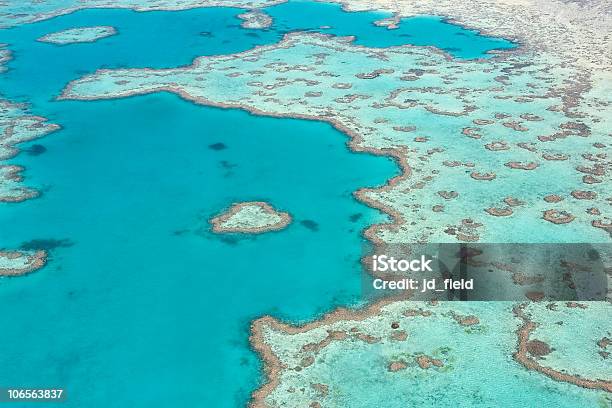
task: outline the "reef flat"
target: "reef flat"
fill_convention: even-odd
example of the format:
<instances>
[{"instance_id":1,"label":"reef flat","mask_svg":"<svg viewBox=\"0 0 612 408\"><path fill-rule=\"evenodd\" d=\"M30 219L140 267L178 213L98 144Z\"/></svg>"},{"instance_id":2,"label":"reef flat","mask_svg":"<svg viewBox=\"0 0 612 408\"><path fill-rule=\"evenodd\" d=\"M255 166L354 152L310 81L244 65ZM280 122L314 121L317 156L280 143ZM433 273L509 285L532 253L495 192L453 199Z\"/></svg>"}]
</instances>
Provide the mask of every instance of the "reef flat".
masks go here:
<instances>
[{"instance_id":1,"label":"reef flat","mask_svg":"<svg viewBox=\"0 0 612 408\"><path fill-rule=\"evenodd\" d=\"M28 113L25 106L11 103L5 100L0 100L0 202L20 202L37 196L38 192L30 188L22 186L22 178L20 174L23 168L16 165L9 165L6 161L17 155L19 151L16 145L21 143L39 138L58 129L58 125L47 123L45 118L34 116Z\"/></svg>"},{"instance_id":2,"label":"reef flat","mask_svg":"<svg viewBox=\"0 0 612 408\"><path fill-rule=\"evenodd\" d=\"M265 13L259 10L255 10L244 13L238 15L237 17L243 20L241 27L249 29L262 29L267 28L271 26L273 21L271 17Z\"/></svg>"},{"instance_id":3,"label":"reef flat","mask_svg":"<svg viewBox=\"0 0 612 408\"><path fill-rule=\"evenodd\" d=\"M233 204L227 211L209 220L215 233L239 233L256 234L284 229L290 224L292 219L289 213L276 211L270 204L264 202L243 202Z\"/></svg>"},{"instance_id":4,"label":"reef flat","mask_svg":"<svg viewBox=\"0 0 612 408\"><path fill-rule=\"evenodd\" d=\"M116 34L117 32L114 27L106 26L94 26L90 27L86 27L74 28L48 34L38 39L38 41L62 45L76 43L82 43L93 42Z\"/></svg>"},{"instance_id":5,"label":"reef flat","mask_svg":"<svg viewBox=\"0 0 612 408\"><path fill-rule=\"evenodd\" d=\"M407 405L453 407L461 400L461 406L502 406L513 407L530 406L536 394L540 404L567 407L606 405L610 403L611 366L599 356L597 342L609 334L610 304L596 302L574 307L559 303L524 306L536 328L529 339L524 338L521 318L511 318L513 306L511 302L441 302L385 301L359 311L339 310L315 322L300 326L289 326L267 316L252 325L252 342L265 359L270 382L253 395L252 407L308 406L395 407ZM523 369L523 353L539 367L546 367L554 374L547 376ZM518 342L520 351L511 359ZM580 341L576 339L576 333L581 333Z\"/></svg>"},{"instance_id":6,"label":"reef flat","mask_svg":"<svg viewBox=\"0 0 612 408\"><path fill-rule=\"evenodd\" d=\"M6 68L5 64L12 59L12 53L9 48L7 44L0 44L0 72L6 72L7 68Z\"/></svg>"},{"instance_id":7,"label":"reef flat","mask_svg":"<svg viewBox=\"0 0 612 408\"><path fill-rule=\"evenodd\" d=\"M43 267L46 263L47 255L45 251L10 251L0 250L0 276L20 276L34 271Z\"/></svg>"},{"instance_id":8,"label":"reef flat","mask_svg":"<svg viewBox=\"0 0 612 408\"><path fill-rule=\"evenodd\" d=\"M193 102L220 107L242 108L258 114L328 121L352 137L351 149L392 156L403 166L404 173L379 190L363 189L356 193L360 199L392 216L393 224L372 226L365 235L377 242L437 242L460 241L509 242L608 242L610 230L609 204L612 194L608 180L610 163L605 152L610 134L610 97L576 81L576 71L555 56L539 55L511 54L491 60L458 61L432 48L405 46L380 49L357 46L349 39L310 33L288 34L280 43L228 56L197 58L191 66L160 70L142 69L102 70L68 84L59 99L91 100L117 98L162 91L174 92ZM558 200L547 199L553 194Z\"/></svg>"},{"instance_id":9,"label":"reef flat","mask_svg":"<svg viewBox=\"0 0 612 408\"><path fill-rule=\"evenodd\" d=\"M79 1L69 0L51 0L40 2L25 3L21 0L9 0L0 5L0 27L12 27L17 25L39 21L89 8L125 8L140 11L150 11L163 10L172 11L206 7L234 7L250 9L263 7L281 3L287 0L116 0L83 0Z\"/></svg>"},{"instance_id":10,"label":"reef flat","mask_svg":"<svg viewBox=\"0 0 612 408\"><path fill-rule=\"evenodd\" d=\"M608 34L612 28L612 5L606 0L579 1L549 0L545 1L529 0L479 0L458 4L450 0L429 0L416 2L405 0L331 0L343 5L348 11L383 10L393 13L399 17L405 17L425 14L446 16L452 22L479 30L482 34L514 39L520 42L525 53L537 53L541 52L558 56L567 64L583 70L582 75L591 74L595 76L602 74L609 78L612 58L609 52L611 41ZM604 85L595 77L590 79L597 82L598 86ZM597 68L604 72L596 72Z\"/></svg>"},{"instance_id":11,"label":"reef flat","mask_svg":"<svg viewBox=\"0 0 612 408\"><path fill-rule=\"evenodd\" d=\"M532 303L514 307L514 314L524 322L517 331L518 339L518 349L514 355L515 359L528 369L537 371L555 380L567 382L589 389L600 389L612 394L612 367L607 360L608 335L610 336L609 324L610 304L603 302L572 302L554 303Z\"/></svg>"}]
</instances>

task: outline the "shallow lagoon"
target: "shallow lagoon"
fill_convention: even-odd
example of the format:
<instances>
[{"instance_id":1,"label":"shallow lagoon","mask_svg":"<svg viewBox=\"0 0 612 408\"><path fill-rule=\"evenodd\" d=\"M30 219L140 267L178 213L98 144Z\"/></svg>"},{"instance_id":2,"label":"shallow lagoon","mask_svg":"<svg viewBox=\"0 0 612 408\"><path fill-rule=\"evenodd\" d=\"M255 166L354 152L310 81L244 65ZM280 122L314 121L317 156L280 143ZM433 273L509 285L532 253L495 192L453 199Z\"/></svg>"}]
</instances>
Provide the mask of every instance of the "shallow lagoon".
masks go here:
<instances>
[{"instance_id":1,"label":"shallow lagoon","mask_svg":"<svg viewBox=\"0 0 612 408\"><path fill-rule=\"evenodd\" d=\"M411 25L418 40L418 26L437 25L454 37L435 39L443 49L460 37L472 54L457 57L475 57L500 43L432 18L410 19L400 31L372 26L372 21L388 16L377 13L343 13L337 5L297 3L267 9L278 21L269 31L240 29L236 8L140 13L127 10L87 10L0 33L1 41L9 43L15 55L8 72L0 76L0 91L8 100L31 103L31 111L61 125L64 129L23 147L39 155L23 153L12 161L26 167L26 182L44 191L41 199L0 207L0 247L46 247L52 255L48 267L24 278L0 280L1 325L5 328L0 353L0 384L67 387L69 407L158 406L242 406L261 379L261 366L248 344L249 321L266 313L296 321L312 319L338 305L355 304L360 295L359 258L364 241L359 233L367 226L386 217L353 200L352 193L360 187L380 185L398 171L389 159L348 152L345 137L325 123L255 117L241 111L228 111L192 105L173 95L161 94L104 102L54 102L65 83L101 67L169 67L188 64L194 56L231 53L279 40L285 31L335 25L325 32L342 35L356 34L359 43L372 46L396 45L416 40L405 32ZM295 222L284 231L254 237L216 236L209 232L207 220L235 200L265 200L293 214ZM113 25L120 34L95 43L58 46L34 41L49 32L85 25ZM209 147L222 142L223 150ZM318 18L304 18L309 12Z\"/></svg>"}]
</instances>

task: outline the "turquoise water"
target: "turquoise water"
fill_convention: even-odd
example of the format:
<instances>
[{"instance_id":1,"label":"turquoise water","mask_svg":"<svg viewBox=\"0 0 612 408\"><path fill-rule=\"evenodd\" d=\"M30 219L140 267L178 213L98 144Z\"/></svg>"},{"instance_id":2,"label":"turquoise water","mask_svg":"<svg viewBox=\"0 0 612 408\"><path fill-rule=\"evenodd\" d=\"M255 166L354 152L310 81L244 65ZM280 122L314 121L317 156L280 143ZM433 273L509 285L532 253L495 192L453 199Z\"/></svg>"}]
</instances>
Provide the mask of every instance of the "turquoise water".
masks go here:
<instances>
[{"instance_id":1,"label":"turquoise water","mask_svg":"<svg viewBox=\"0 0 612 408\"><path fill-rule=\"evenodd\" d=\"M505 39L482 36L478 32L445 22L444 18L433 16L423 16L401 19L398 29L390 30L384 27L374 26L374 21L390 17L392 14L381 12L343 12L340 4L332 4L305 2L286 2L265 10L275 21L274 29L284 32L299 30L309 30L343 36L355 36L357 44L369 47L387 47L408 44L420 46L434 46L447 52L454 57L462 59L486 58L491 56L487 52L494 49L509 49L517 45Z\"/></svg>"},{"instance_id":2,"label":"turquoise water","mask_svg":"<svg viewBox=\"0 0 612 408\"><path fill-rule=\"evenodd\" d=\"M127 10L86 10L0 33L0 41L9 43L15 55L8 72L0 76L0 91L8 100L30 102L32 112L62 126L62 130L22 147L39 155L21 153L13 162L25 166L27 184L42 189L42 198L0 208L0 248L46 248L52 254L47 268L23 278L0 280L2 342L0 346L0 386L53 386L67 388L67 407L242 406L261 379L261 365L247 342L250 321L267 313L292 321L311 319L339 305L354 304L360 296L359 258L364 241L359 232L386 217L354 200L352 193L360 187L380 185L398 171L390 159L348 152L345 137L325 123L255 117L245 112L196 106L167 93L112 101L80 102L53 100L67 82L102 67L170 67L189 63L194 56L231 53L278 40L286 30L318 27L323 20L334 24L333 34L356 34L360 43L381 46L412 41L404 31L374 27L371 22L382 17L376 13L344 13L336 6L303 3L278 6L269 10L279 21L271 30L246 30L239 28L238 10L220 8L172 12L139 13ZM209 233L208 219L234 201L265 200L294 215L294 223L283 231L254 237L218 236ZM85 25L114 25L120 34L95 43L59 46L34 41L49 32ZM451 26L465 49L487 51L485 37L456 34L465 30ZM313 12L319 16L303 28L298 10ZM409 24L449 26L440 20L425 18ZM223 149L210 148L221 142Z\"/></svg>"},{"instance_id":3,"label":"turquoise water","mask_svg":"<svg viewBox=\"0 0 612 408\"><path fill-rule=\"evenodd\" d=\"M378 185L397 170L386 158L349 154L343 136L324 123L251 117L245 112L196 107L169 93L113 102L60 104L56 112L66 130L45 139L46 154L20 157L29 182L44 188L44 197L0 210L0 243L10 248L35 239L57 241L48 267L23 279L3 280L0 291L4 309L0 324L11 329L4 332L0 360L0 384L64 384L70 392L70 406L174 406L192 406L196 401L207 406L236 406L243 403L258 380L259 364L248 346L249 321L267 312L291 320L308 319L338 304L355 303L360 289L358 254L361 247L360 229L381 217L352 199L351 192L363 185ZM285 231L249 238L215 236L208 231L208 219L235 200L265 200L292 213L296 221ZM318 223L316 232L299 223L307 219ZM228 148L218 151L208 145L223 142ZM154 388L148 397L133 390ZM350 221L354 214L363 215L357 222Z\"/></svg>"}]
</instances>

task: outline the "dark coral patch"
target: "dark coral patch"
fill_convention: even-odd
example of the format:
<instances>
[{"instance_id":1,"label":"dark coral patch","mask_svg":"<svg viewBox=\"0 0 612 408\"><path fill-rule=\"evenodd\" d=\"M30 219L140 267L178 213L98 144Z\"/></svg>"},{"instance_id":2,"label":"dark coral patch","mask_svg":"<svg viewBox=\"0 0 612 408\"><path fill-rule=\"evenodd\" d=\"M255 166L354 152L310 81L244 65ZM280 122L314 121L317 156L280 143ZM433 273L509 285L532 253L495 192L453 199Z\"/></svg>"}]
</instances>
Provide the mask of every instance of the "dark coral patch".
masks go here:
<instances>
[{"instance_id":1,"label":"dark coral patch","mask_svg":"<svg viewBox=\"0 0 612 408\"><path fill-rule=\"evenodd\" d=\"M34 144L29 148L25 150L24 151L29 155L34 156L38 156L45 153L48 150L42 145L38 144Z\"/></svg>"},{"instance_id":2,"label":"dark coral patch","mask_svg":"<svg viewBox=\"0 0 612 408\"><path fill-rule=\"evenodd\" d=\"M352 214L349 218L350 221L352 222L356 222L362 218L363 214L361 213L355 213L357 214Z\"/></svg>"},{"instance_id":3,"label":"dark coral patch","mask_svg":"<svg viewBox=\"0 0 612 408\"><path fill-rule=\"evenodd\" d=\"M543 219L544 219L555 224L566 224L571 222L576 218L572 214L566 211L559 211L551 209L544 212Z\"/></svg>"},{"instance_id":4,"label":"dark coral patch","mask_svg":"<svg viewBox=\"0 0 612 408\"><path fill-rule=\"evenodd\" d=\"M224 143L218 142L219 143L210 144L209 147L208 145L209 149L217 151L225 150L227 147Z\"/></svg>"},{"instance_id":5,"label":"dark coral patch","mask_svg":"<svg viewBox=\"0 0 612 408\"><path fill-rule=\"evenodd\" d=\"M319 230L319 224L312 220L302 220L304 221L300 221L300 224L310 230L315 232Z\"/></svg>"},{"instance_id":6,"label":"dark coral patch","mask_svg":"<svg viewBox=\"0 0 612 408\"><path fill-rule=\"evenodd\" d=\"M21 244L20 249L28 251L35 251L44 250L49 251L53 250L57 248L63 248L72 246L74 243L67 239L37 239L28 241Z\"/></svg>"},{"instance_id":7,"label":"dark coral patch","mask_svg":"<svg viewBox=\"0 0 612 408\"><path fill-rule=\"evenodd\" d=\"M548 355L553 349L546 343L542 341L533 339L527 343L527 349L530 354L536 357L542 357Z\"/></svg>"}]
</instances>

